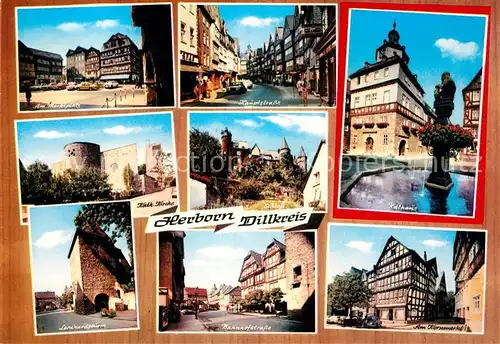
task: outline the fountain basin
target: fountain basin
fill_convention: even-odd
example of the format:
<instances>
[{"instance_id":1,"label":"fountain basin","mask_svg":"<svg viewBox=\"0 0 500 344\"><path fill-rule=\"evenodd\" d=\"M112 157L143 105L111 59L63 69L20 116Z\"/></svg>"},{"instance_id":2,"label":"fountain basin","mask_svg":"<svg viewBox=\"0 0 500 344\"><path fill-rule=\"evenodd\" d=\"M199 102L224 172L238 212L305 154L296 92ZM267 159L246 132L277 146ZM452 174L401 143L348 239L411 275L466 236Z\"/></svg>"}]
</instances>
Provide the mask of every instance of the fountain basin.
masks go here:
<instances>
[{"instance_id":1,"label":"fountain basin","mask_svg":"<svg viewBox=\"0 0 500 344\"><path fill-rule=\"evenodd\" d=\"M372 174L361 177L343 197L342 207L361 209L368 209L384 211L392 211L448 215L473 216L475 193L475 176L456 173L450 173L453 184L448 194L431 192L424 186L431 170L401 169L391 171Z\"/></svg>"}]
</instances>

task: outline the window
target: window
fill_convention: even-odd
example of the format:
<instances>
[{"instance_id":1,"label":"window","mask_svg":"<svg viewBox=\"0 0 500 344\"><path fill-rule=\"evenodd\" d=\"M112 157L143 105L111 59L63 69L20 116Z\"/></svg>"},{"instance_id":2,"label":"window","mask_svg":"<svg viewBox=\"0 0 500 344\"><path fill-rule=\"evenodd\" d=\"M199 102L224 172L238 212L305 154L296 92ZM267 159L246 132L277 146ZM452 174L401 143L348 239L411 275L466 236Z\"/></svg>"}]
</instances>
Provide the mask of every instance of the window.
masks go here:
<instances>
[{"instance_id":1,"label":"window","mask_svg":"<svg viewBox=\"0 0 500 344\"><path fill-rule=\"evenodd\" d=\"M478 90L476 90L472 92L472 101L475 102L479 102L480 98L480 91Z\"/></svg>"},{"instance_id":2,"label":"window","mask_svg":"<svg viewBox=\"0 0 500 344\"><path fill-rule=\"evenodd\" d=\"M386 145L388 144L388 135L386 134L384 134L383 140L383 144Z\"/></svg>"},{"instance_id":3,"label":"window","mask_svg":"<svg viewBox=\"0 0 500 344\"><path fill-rule=\"evenodd\" d=\"M194 28L190 27L190 46L193 47L194 47L194 38L195 36L194 32Z\"/></svg>"},{"instance_id":4,"label":"window","mask_svg":"<svg viewBox=\"0 0 500 344\"><path fill-rule=\"evenodd\" d=\"M364 79L365 83L368 82L369 74L365 74Z\"/></svg>"},{"instance_id":5,"label":"window","mask_svg":"<svg viewBox=\"0 0 500 344\"><path fill-rule=\"evenodd\" d=\"M186 25L184 22L181 22L181 41L182 43L186 43L185 41Z\"/></svg>"},{"instance_id":6,"label":"window","mask_svg":"<svg viewBox=\"0 0 500 344\"><path fill-rule=\"evenodd\" d=\"M384 90L383 99L383 103L389 103L390 101L390 90L386 90L385 92Z\"/></svg>"},{"instance_id":7,"label":"window","mask_svg":"<svg viewBox=\"0 0 500 344\"><path fill-rule=\"evenodd\" d=\"M477 109L473 109L471 113L471 120L473 120L478 121L479 119L479 110Z\"/></svg>"},{"instance_id":8,"label":"window","mask_svg":"<svg viewBox=\"0 0 500 344\"><path fill-rule=\"evenodd\" d=\"M302 274L301 265L297 265L299 266L294 267L293 271L294 275L294 278L295 280L299 278Z\"/></svg>"},{"instance_id":9,"label":"window","mask_svg":"<svg viewBox=\"0 0 500 344\"><path fill-rule=\"evenodd\" d=\"M410 105L410 99L404 94L402 94L402 104L405 108L409 109Z\"/></svg>"},{"instance_id":10,"label":"window","mask_svg":"<svg viewBox=\"0 0 500 344\"><path fill-rule=\"evenodd\" d=\"M360 97L358 96L356 96L354 100L354 106L355 108L359 106Z\"/></svg>"},{"instance_id":11,"label":"window","mask_svg":"<svg viewBox=\"0 0 500 344\"><path fill-rule=\"evenodd\" d=\"M377 98L377 93L372 93L371 97L372 99L372 104L376 104Z\"/></svg>"},{"instance_id":12,"label":"window","mask_svg":"<svg viewBox=\"0 0 500 344\"><path fill-rule=\"evenodd\" d=\"M473 128L472 130L473 136L476 140L478 136L478 130L477 128Z\"/></svg>"},{"instance_id":13,"label":"window","mask_svg":"<svg viewBox=\"0 0 500 344\"><path fill-rule=\"evenodd\" d=\"M369 94L365 95L365 106L371 105L371 96L372 95Z\"/></svg>"},{"instance_id":14,"label":"window","mask_svg":"<svg viewBox=\"0 0 500 344\"><path fill-rule=\"evenodd\" d=\"M387 66L384 70L384 77L388 77L389 75L389 69Z\"/></svg>"},{"instance_id":15,"label":"window","mask_svg":"<svg viewBox=\"0 0 500 344\"><path fill-rule=\"evenodd\" d=\"M473 310L476 314L477 313L480 311L480 295L477 295L473 297Z\"/></svg>"},{"instance_id":16,"label":"window","mask_svg":"<svg viewBox=\"0 0 500 344\"><path fill-rule=\"evenodd\" d=\"M378 70L374 72L374 80L377 80L379 77L379 73L380 75L379 70Z\"/></svg>"},{"instance_id":17,"label":"window","mask_svg":"<svg viewBox=\"0 0 500 344\"><path fill-rule=\"evenodd\" d=\"M357 135L354 135L353 138L353 144L356 144L357 142L357 137L358 139Z\"/></svg>"}]
</instances>

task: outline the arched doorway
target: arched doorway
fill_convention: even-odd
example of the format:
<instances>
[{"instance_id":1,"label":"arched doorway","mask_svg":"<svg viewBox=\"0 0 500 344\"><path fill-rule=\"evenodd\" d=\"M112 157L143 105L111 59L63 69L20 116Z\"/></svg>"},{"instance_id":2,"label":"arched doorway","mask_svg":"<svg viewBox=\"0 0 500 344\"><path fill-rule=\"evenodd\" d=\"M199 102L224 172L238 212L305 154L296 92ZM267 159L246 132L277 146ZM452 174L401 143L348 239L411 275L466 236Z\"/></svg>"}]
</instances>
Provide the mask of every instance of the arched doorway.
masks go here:
<instances>
[{"instance_id":1,"label":"arched doorway","mask_svg":"<svg viewBox=\"0 0 500 344\"><path fill-rule=\"evenodd\" d=\"M95 308L96 312L100 312L102 308L108 309L109 307L109 296L105 294L98 294L95 298Z\"/></svg>"},{"instance_id":2,"label":"arched doorway","mask_svg":"<svg viewBox=\"0 0 500 344\"><path fill-rule=\"evenodd\" d=\"M365 151L368 152L372 152L373 150L374 145L374 141L372 137L368 137L366 140L365 145Z\"/></svg>"},{"instance_id":3,"label":"arched doorway","mask_svg":"<svg viewBox=\"0 0 500 344\"><path fill-rule=\"evenodd\" d=\"M405 155L406 147L406 140L401 140L399 144L399 148L398 151L399 156L401 156Z\"/></svg>"}]
</instances>

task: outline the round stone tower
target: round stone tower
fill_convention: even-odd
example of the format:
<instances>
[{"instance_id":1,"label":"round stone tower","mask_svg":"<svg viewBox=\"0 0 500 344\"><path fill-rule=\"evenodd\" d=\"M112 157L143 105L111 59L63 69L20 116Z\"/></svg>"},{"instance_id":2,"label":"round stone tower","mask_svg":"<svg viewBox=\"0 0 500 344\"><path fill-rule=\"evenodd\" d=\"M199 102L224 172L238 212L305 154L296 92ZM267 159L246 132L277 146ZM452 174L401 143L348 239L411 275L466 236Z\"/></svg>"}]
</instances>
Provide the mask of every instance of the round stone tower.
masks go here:
<instances>
[{"instance_id":1,"label":"round stone tower","mask_svg":"<svg viewBox=\"0 0 500 344\"><path fill-rule=\"evenodd\" d=\"M99 170L101 166L100 159L100 146L97 144L85 142L75 142L67 144L64 148L65 158L65 168L68 169L79 171L86 168L99 168Z\"/></svg>"},{"instance_id":2,"label":"round stone tower","mask_svg":"<svg viewBox=\"0 0 500 344\"><path fill-rule=\"evenodd\" d=\"M232 135L226 126L225 130L221 131L221 148L222 156L225 157L232 157Z\"/></svg>"}]
</instances>

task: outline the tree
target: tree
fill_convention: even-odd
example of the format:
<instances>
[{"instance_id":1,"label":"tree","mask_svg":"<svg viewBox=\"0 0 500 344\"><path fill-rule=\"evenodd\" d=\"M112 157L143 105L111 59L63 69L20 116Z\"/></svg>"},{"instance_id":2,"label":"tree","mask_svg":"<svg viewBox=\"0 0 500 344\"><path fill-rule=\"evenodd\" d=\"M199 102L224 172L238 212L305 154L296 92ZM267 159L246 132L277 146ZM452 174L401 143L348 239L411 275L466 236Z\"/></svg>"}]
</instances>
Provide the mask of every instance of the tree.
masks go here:
<instances>
[{"instance_id":1,"label":"tree","mask_svg":"<svg viewBox=\"0 0 500 344\"><path fill-rule=\"evenodd\" d=\"M114 244L118 238L125 237L127 244L131 265L134 265L133 256L133 249L132 230L130 206L130 202L109 202L111 203L89 204L84 205L78 212L74 220L75 225L77 229L82 229L89 224L93 228L99 227L109 235Z\"/></svg>"},{"instance_id":2,"label":"tree","mask_svg":"<svg viewBox=\"0 0 500 344\"><path fill-rule=\"evenodd\" d=\"M275 304L279 302L283 299L284 295L284 294L279 287L277 288L273 288L269 293L269 298L272 303Z\"/></svg>"},{"instance_id":3,"label":"tree","mask_svg":"<svg viewBox=\"0 0 500 344\"><path fill-rule=\"evenodd\" d=\"M64 290L61 296L62 303L61 303L63 307L65 307L69 304L73 304L73 291L71 286L65 286Z\"/></svg>"},{"instance_id":4,"label":"tree","mask_svg":"<svg viewBox=\"0 0 500 344\"><path fill-rule=\"evenodd\" d=\"M221 156L221 145L218 139L212 136L207 132L203 132L198 129L192 129L190 132L190 152L191 156L190 165L190 171L195 173L212 175L217 173L215 171L222 171L223 168Z\"/></svg>"},{"instance_id":5,"label":"tree","mask_svg":"<svg viewBox=\"0 0 500 344\"><path fill-rule=\"evenodd\" d=\"M172 153L166 153L162 150L155 154L155 164L150 171L157 174L156 180L157 184L161 187L166 187L173 177L174 171Z\"/></svg>"},{"instance_id":6,"label":"tree","mask_svg":"<svg viewBox=\"0 0 500 344\"><path fill-rule=\"evenodd\" d=\"M111 194L112 188L108 181L108 177L106 173L97 168L86 168L79 171L68 169L61 174L56 175L52 179L52 184L50 190L53 196L54 203L63 203L78 202L93 201L109 199Z\"/></svg>"},{"instance_id":7,"label":"tree","mask_svg":"<svg viewBox=\"0 0 500 344\"><path fill-rule=\"evenodd\" d=\"M44 204L49 204L53 203L53 198L51 193L52 179L52 174L47 164L37 160L26 168L20 179L22 204L33 204L37 205Z\"/></svg>"},{"instance_id":8,"label":"tree","mask_svg":"<svg viewBox=\"0 0 500 344\"><path fill-rule=\"evenodd\" d=\"M328 285L328 300L333 309L344 309L349 311L349 314L351 314L352 307L366 307L369 305L369 301L371 297L371 292L367 285L363 281L360 274L352 272L348 272L334 277L333 282Z\"/></svg>"},{"instance_id":9,"label":"tree","mask_svg":"<svg viewBox=\"0 0 500 344\"><path fill-rule=\"evenodd\" d=\"M447 317L451 317L454 315L455 311L455 296L454 292L450 291L448 291L448 292L444 298L444 316Z\"/></svg>"},{"instance_id":10,"label":"tree","mask_svg":"<svg viewBox=\"0 0 500 344\"><path fill-rule=\"evenodd\" d=\"M138 174L141 175L147 174L146 173L146 164L143 164L139 165L138 170Z\"/></svg>"},{"instance_id":11,"label":"tree","mask_svg":"<svg viewBox=\"0 0 500 344\"><path fill-rule=\"evenodd\" d=\"M128 197L129 196L133 194L133 193L138 191L139 187L138 186L138 179L134 172L133 171L130 166L130 164L127 164L124 169L123 172L123 178L125 187L125 191Z\"/></svg>"}]
</instances>

